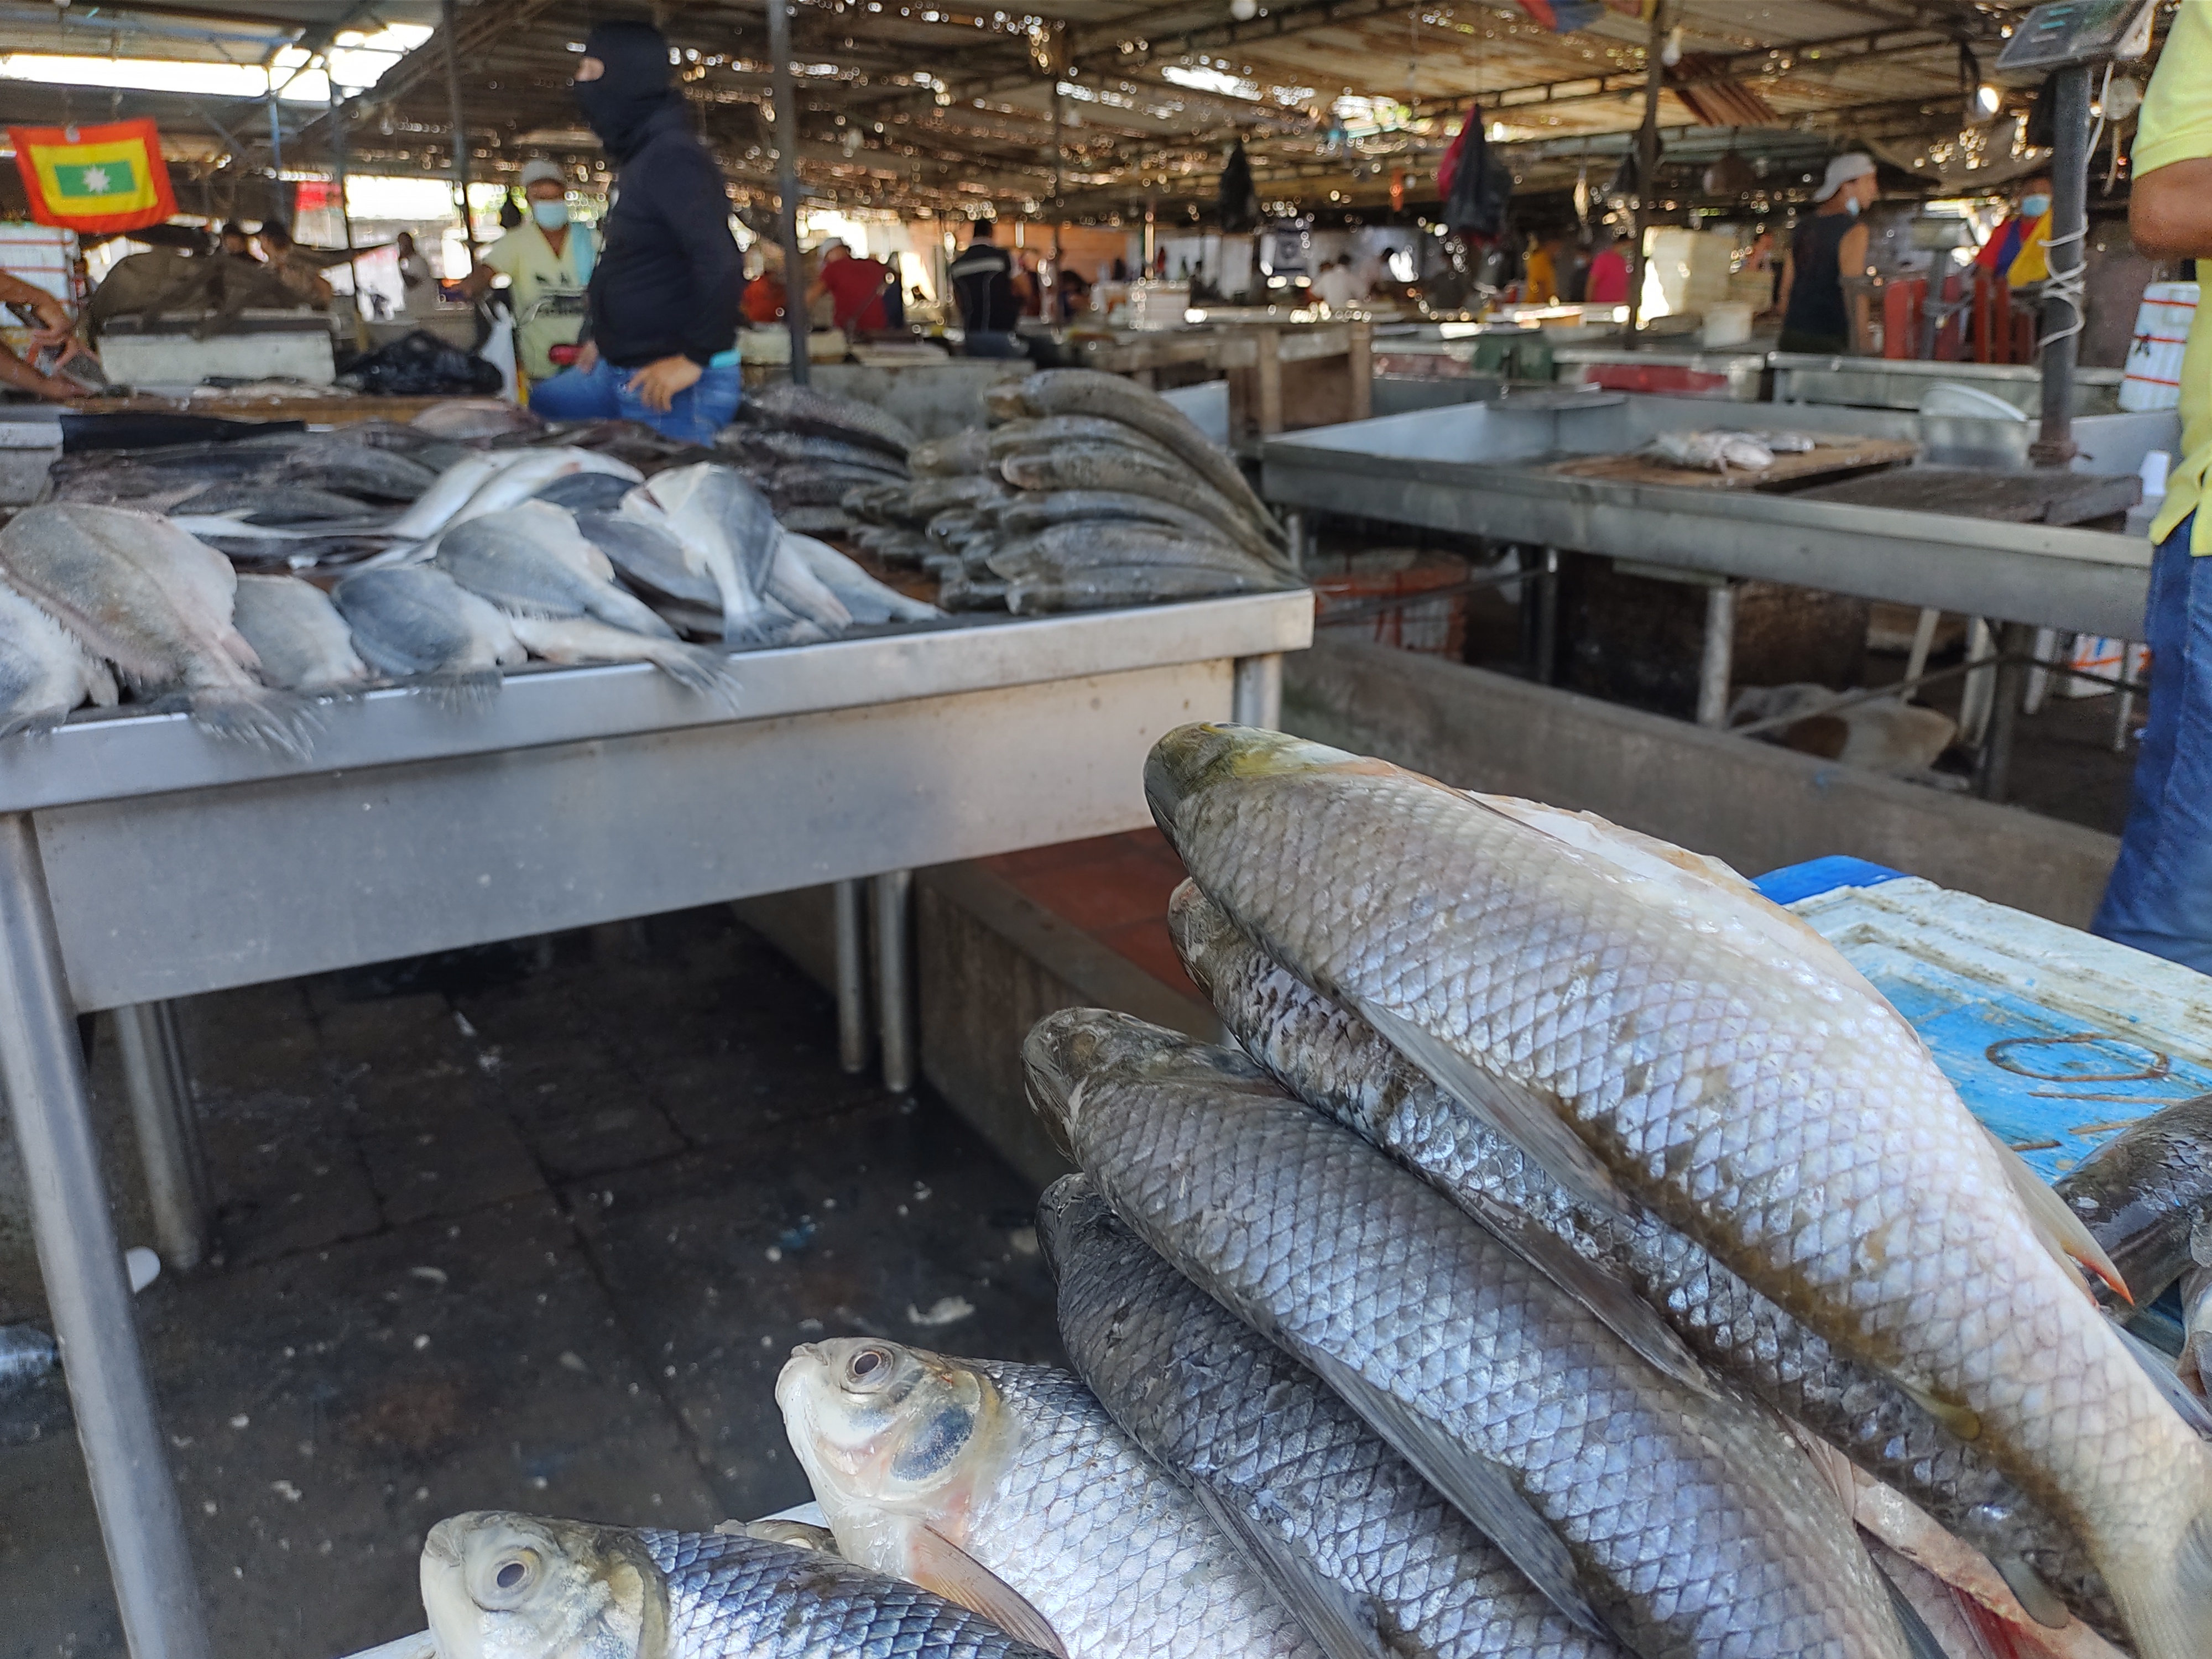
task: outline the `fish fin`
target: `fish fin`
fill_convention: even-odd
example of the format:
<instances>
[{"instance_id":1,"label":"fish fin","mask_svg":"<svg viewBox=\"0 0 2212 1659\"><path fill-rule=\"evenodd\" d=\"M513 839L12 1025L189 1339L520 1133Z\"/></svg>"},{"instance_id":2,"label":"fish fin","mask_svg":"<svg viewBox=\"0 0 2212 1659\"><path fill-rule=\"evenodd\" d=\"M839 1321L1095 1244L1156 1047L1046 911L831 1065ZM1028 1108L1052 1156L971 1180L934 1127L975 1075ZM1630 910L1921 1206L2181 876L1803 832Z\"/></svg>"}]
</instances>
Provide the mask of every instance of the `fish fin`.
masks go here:
<instances>
[{"instance_id":1,"label":"fish fin","mask_svg":"<svg viewBox=\"0 0 2212 1659\"><path fill-rule=\"evenodd\" d=\"M1984 1126L1984 1131L2040 1241L2059 1261L2075 1263L2094 1275L2131 1307L2136 1302L2117 1266L2075 1212L2053 1188L2043 1182L2016 1152Z\"/></svg>"},{"instance_id":2,"label":"fish fin","mask_svg":"<svg viewBox=\"0 0 2212 1659\"><path fill-rule=\"evenodd\" d=\"M1365 999L1347 996L1346 1000L1395 1048L1445 1091L1470 1109L1484 1123L1520 1149L1574 1196L1617 1213L1630 1212L1631 1205L1601 1162L1577 1135L1568 1121L1559 1097L1480 1067L1407 1018Z\"/></svg>"},{"instance_id":3,"label":"fish fin","mask_svg":"<svg viewBox=\"0 0 2212 1659\"><path fill-rule=\"evenodd\" d=\"M495 668L453 672L436 672L422 676L413 682L416 689L444 708L459 712L482 707L490 702L503 687L503 677Z\"/></svg>"},{"instance_id":4,"label":"fish fin","mask_svg":"<svg viewBox=\"0 0 2212 1659\"><path fill-rule=\"evenodd\" d=\"M1657 1370L1708 1398L1719 1397L1702 1364L1659 1313L1628 1285L1601 1266L1585 1258L1528 1217L1478 1193L1454 1188L1449 1195L1480 1225L1555 1286L1582 1304Z\"/></svg>"},{"instance_id":5,"label":"fish fin","mask_svg":"<svg viewBox=\"0 0 2212 1659\"><path fill-rule=\"evenodd\" d=\"M65 720L70 709L62 707L48 707L32 710L0 722L0 740L19 735L29 737L44 737L51 735Z\"/></svg>"},{"instance_id":6,"label":"fish fin","mask_svg":"<svg viewBox=\"0 0 2212 1659\"><path fill-rule=\"evenodd\" d=\"M1021 1594L939 1533L927 1527L915 1527L909 1533L908 1567L914 1583L988 1618L1009 1636L1064 1659L1067 1659L1067 1650L1048 1620Z\"/></svg>"},{"instance_id":7,"label":"fish fin","mask_svg":"<svg viewBox=\"0 0 2212 1659\"><path fill-rule=\"evenodd\" d=\"M2029 1616L2040 1625L2051 1629L2063 1629L2072 1620L2069 1610L2027 1561L2019 1557L1993 1555L1989 1558L1993 1567Z\"/></svg>"},{"instance_id":8,"label":"fish fin","mask_svg":"<svg viewBox=\"0 0 2212 1659\"><path fill-rule=\"evenodd\" d=\"M1905 1650L1911 1659L1951 1659L1919 1612L1880 1561L1873 1562L1874 1569L1886 1590L1904 1639Z\"/></svg>"},{"instance_id":9,"label":"fish fin","mask_svg":"<svg viewBox=\"0 0 2212 1659\"><path fill-rule=\"evenodd\" d=\"M1891 1381L1906 1395L1957 1437L1970 1442L1978 1440L1981 1431L1980 1416L1963 1402L1936 1393L1932 1388L1893 1372L1888 1373Z\"/></svg>"},{"instance_id":10,"label":"fish fin","mask_svg":"<svg viewBox=\"0 0 2212 1659\"><path fill-rule=\"evenodd\" d=\"M652 659L659 667L686 689L712 698L733 712L739 707L740 684L723 653L708 647L671 644L664 646Z\"/></svg>"},{"instance_id":11,"label":"fish fin","mask_svg":"<svg viewBox=\"0 0 2212 1659\"><path fill-rule=\"evenodd\" d=\"M1328 1659L1389 1659L1369 1602L1322 1572L1276 1530L1253 1519L1245 1510L1200 1480L1191 1489L1212 1520L1237 1547L1242 1555L1294 1615Z\"/></svg>"},{"instance_id":12,"label":"fish fin","mask_svg":"<svg viewBox=\"0 0 2212 1659\"><path fill-rule=\"evenodd\" d=\"M268 686L225 686L194 687L185 701L192 721L217 737L236 741L298 760L307 760L311 751L313 733L319 723L314 699Z\"/></svg>"},{"instance_id":13,"label":"fish fin","mask_svg":"<svg viewBox=\"0 0 2212 1659\"><path fill-rule=\"evenodd\" d=\"M1613 1633L1584 1591L1578 1571L1565 1541L1522 1494L1508 1469L1478 1453L1332 1355L1302 1345L1299 1353L1339 1396L1403 1455L1468 1520L1492 1541L1571 1621L1595 1638L1608 1638Z\"/></svg>"},{"instance_id":14,"label":"fish fin","mask_svg":"<svg viewBox=\"0 0 2212 1659\"><path fill-rule=\"evenodd\" d=\"M2139 1551L2125 1562L2100 1565L2139 1659L2203 1659L2205 1631L2212 1628L2212 1501L2208 1501L2182 1529L2162 1561L2154 1551Z\"/></svg>"},{"instance_id":15,"label":"fish fin","mask_svg":"<svg viewBox=\"0 0 2212 1659\"><path fill-rule=\"evenodd\" d=\"M2112 1327L2135 1362L2189 1427L2200 1437L2212 1440L2212 1409L2190 1389L2179 1375L2175 1364L2117 1320L2110 1320Z\"/></svg>"}]
</instances>

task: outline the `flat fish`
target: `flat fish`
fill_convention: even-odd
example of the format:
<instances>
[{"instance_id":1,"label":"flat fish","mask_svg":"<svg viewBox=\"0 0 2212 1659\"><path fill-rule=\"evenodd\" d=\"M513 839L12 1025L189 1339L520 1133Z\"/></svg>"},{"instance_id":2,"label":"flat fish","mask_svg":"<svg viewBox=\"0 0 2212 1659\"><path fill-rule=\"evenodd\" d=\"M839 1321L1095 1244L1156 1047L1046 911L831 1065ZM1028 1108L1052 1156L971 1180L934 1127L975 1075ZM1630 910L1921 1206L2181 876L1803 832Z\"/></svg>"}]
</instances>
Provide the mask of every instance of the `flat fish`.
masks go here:
<instances>
[{"instance_id":1,"label":"flat fish","mask_svg":"<svg viewBox=\"0 0 2212 1659\"><path fill-rule=\"evenodd\" d=\"M852 622L868 623L931 620L944 615L936 606L907 597L870 576L860 565L817 538L785 532L785 550L797 554L817 579L839 600Z\"/></svg>"},{"instance_id":2,"label":"flat fish","mask_svg":"<svg viewBox=\"0 0 2212 1659\"><path fill-rule=\"evenodd\" d=\"M738 706L739 684L721 652L680 642L672 637L658 637L585 617L551 618L515 614L508 621L515 635L534 656L563 665L649 661L688 690L707 696L733 709Z\"/></svg>"},{"instance_id":3,"label":"flat fish","mask_svg":"<svg viewBox=\"0 0 2212 1659\"><path fill-rule=\"evenodd\" d=\"M228 559L157 515L91 504L57 503L27 507L0 531L0 566L9 580L134 685L150 691L180 693L194 721L214 735L302 757L307 750L313 705L293 693L262 685L252 677L258 659L232 623L236 577Z\"/></svg>"},{"instance_id":4,"label":"flat fish","mask_svg":"<svg viewBox=\"0 0 2212 1659\"><path fill-rule=\"evenodd\" d=\"M258 655L263 677L270 684L300 692L351 686L369 678L368 671L354 647L350 628L323 591L295 576L239 575L234 602L234 623Z\"/></svg>"},{"instance_id":5,"label":"flat fish","mask_svg":"<svg viewBox=\"0 0 2212 1659\"><path fill-rule=\"evenodd\" d=\"M1154 816L1201 887L1274 960L1364 1018L1410 1060L1585 1198L1635 1197L1839 1350L1894 1381L2081 1535L2142 1659L2199 1659L2212 1619L2212 1459L2059 1256L2118 1277L2080 1221L1975 1121L1908 1024L1786 915L1733 884L1679 868L1669 878L1628 871L1504 811L1381 762L1246 728L1188 726L1156 744L1146 776Z\"/></svg>"},{"instance_id":6,"label":"flat fish","mask_svg":"<svg viewBox=\"0 0 2212 1659\"><path fill-rule=\"evenodd\" d=\"M781 529L766 498L732 468L710 462L665 470L623 500L621 512L665 529L685 547L694 568L712 579L721 599L726 640L750 643L773 635L776 623L767 609L767 592Z\"/></svg>"},{"instance_id":7,"label":"flat fish","mask_svg":"<svg viewBox=\"0 0 2212 1659\"><path fill-rule=\"evenodd\" d=\"M1317 1372L1589 1634L1613 1637L1645 1659L1785 1653L1803 1659L1904 1659L1908 1650L1887 1591L1857 1542L1842 1502L1765 1413L1656 1366L1528 1259L1350 1132L1286 1096L1250 1060L1122 1015L1069 1009L1040 1021L1024 1046L1029 1099L1119 1217L1185 1276Z\"/></svg>"},{"instance_id":8,"label":"flat fish","mask_svg":"<svg viewBox=\"0 0 2212 1659\"><path fill-rule=\"evenodd\" d=\"M453 1516L434 1526L424 1542L419 1577L437 1653L461 1659L823 1659L848 1655L878 1659L1043 1659L1036 1650L1013 1640L979 1615L917 1588L791 1542L736 1533L620 1528L489 1510Z\"/></svg>"},{"instance_id":9,"label":"flat fish","mask_svg":"<svg viewBox=\"0 0 2212 1659\"><path fill-rule=\"evenodd\" d=\"M544 427L544 420L522 406L504 399L485 398L460 398L441 401L417 413L408 424L415 431L436 439L465 441L533 432Z\"/></svg>"},{"instance_id":10,"label":"flat fish","mask_svg":"<svg viewBox=\"0 0 2212 1659\"><path fill-rule=\"evenodd\" d=\"M1012 1634L1073 1659L1322 1659L1318 1650L1184 1487L1131 1443L1079 1380L1054 1367L949 1358L875 1339L835 1339L796 1348L776 1383L787 1433L845 1558L915 1582L985 1613Z\"/></svg>"},{"instance_id":11,"label":"flat fish","mask_svg":"<svg viewBox=\"0 0 2212 1659\"><path fill-rule=\"evenodd\" d=\"M296 482L224 481L215 482L173 502L168 510L173 517L236 515L250 523L286 525L319 520L360 520L376 510L363 500Z\"/></svg>"},{"instance_id":12,"label":"flat fish","mask_svg":"<svg viewBox=\"0 0 2212 1659\"><path fill-rule=\"evenodd\" d=\"M549 620L589 617L608 626L671 640L674 632L645 603L614 585L611 562L580 533L570 514L546 503L526 501L516 507L455 525L442 533L434 562L463 586L515 617Z\"/></svg>"},{"instance_id":13,"label":"flat fish","mask_svg":"<svg viewBox=\"0 0 2212 1659\"><path fill-rule=\"evenodd\" d=\"M42 609L11 587L0 583L0 739L18 732L50 731L71 711L88 702L99 707L113 707L118 700L118 687L107 666Z\"/></svg>"},{"instance_id":14,"label":"flat fish","mask_svg":"<svg viewBox=\"0 0 2212 1659\"><path fill-rule=\"evenodd\" d=\"M586 511L613 512L635 485L620 475L601 472L579 472L563 475L540 487L533 497L580 514Z\"/></svg>"},{"instance_id":15,"label":"flat fish","mask_svg":"<svg viewBox=\"0 0 2212 1659\"><path fill-rule=\"evenodd\" d=\"M1577 1629L1376 1433L1312 1373L1189 1283L1116 1219L1085 1176L1069 1176L1046 1191L1037 1218L1042 1250L1057 1284L1060 1332L1073 1364L1118 1423L1149 1455L1188 1481L1207 1510L1335 1659L1628 1659L1614 1644Z\"/></svg>"},{"instance_id":16,"label":"flat fish","mask_svg":"<svg viewBox=\"0 0 2212 1659\"><path fill-rule=\"evenodd\" d=\"M717 635L720 625L720 594L712 578L694 566L683 544L665 528L645 519L611 511L578 508L574 515L578 531L609 559L622 580L649 600L656 598L714 612Z\"/></svg>"},{"instance_id":17,"label":"flat fish","mask_svg":"<svg viewBox=\"0 0 2212 1659\"><path fill-rule=\"evenodd\" d=\"M2147 1305L2193 1267L2212 1267L2212 1094L2171 1104L2124 1128L2057 1182L2055 1189L2106 1249L2140 1305Z\"/></svg>"},{"instance_id":18,"label":"flat fish","mask_svg":"<svg viewBox=\"0 0 2212 1659\"><path fill-rule=\"evenodd\" d=\"M509 619L495 607L462 587L443 570L424 565L359 570L339 582L331 597L352 631L356 649L368 664L386 676L423 682L431 689L453 696L480 700L496 693L502 684L501 668L526 661L526 650L514 635Z\"/></svg>"}]
</instances>

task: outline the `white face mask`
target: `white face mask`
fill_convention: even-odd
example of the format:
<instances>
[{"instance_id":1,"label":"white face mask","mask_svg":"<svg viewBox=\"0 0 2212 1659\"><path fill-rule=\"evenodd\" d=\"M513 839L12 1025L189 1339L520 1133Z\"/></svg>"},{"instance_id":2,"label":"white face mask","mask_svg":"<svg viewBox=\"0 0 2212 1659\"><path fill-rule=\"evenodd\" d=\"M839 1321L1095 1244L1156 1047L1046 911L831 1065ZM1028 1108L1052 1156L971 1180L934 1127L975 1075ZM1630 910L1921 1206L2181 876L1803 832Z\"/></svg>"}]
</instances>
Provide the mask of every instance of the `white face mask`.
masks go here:
<instances>
[{"instance_id":1,"label":"white face mask","mask_svg":"<svg viewBox=\"0 0 2212 1659\"><path fill-rule=\"evenodd\" d=\"M539 200L532 202L531 208L533 219L541 228L548 231L562 228L568 222L569 210L564 201Z\"/></svg>"},{"instance_id":2,"label":"white face mask","mask_svg":"<svg viewBox=\"0 0 2212 1659\"><path fill-rule=\"evenodd\" d=\"M1844 204L1844 210L1848 216L1856 217L1863 212L1863 204L1856 194L1846 195Z\"/></svg>"}]
</instances>

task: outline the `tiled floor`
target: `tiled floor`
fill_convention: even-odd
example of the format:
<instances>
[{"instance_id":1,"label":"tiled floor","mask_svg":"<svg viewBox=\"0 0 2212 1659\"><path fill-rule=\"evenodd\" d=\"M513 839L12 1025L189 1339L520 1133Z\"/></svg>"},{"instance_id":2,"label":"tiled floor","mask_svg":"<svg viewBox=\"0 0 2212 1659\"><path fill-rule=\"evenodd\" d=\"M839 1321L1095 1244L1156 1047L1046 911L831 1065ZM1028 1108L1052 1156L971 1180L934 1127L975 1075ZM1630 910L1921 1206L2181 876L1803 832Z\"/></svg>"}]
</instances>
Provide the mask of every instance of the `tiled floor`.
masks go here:
<instances>
[{"instance_id":1,"label":"tiled floor","mask_svg":"<svg viewBox=\"0 0 2212 1659\"><path fill-rule=\"evenodd\" d=\"M1186 873L1181 861L1155 828L1088 839L981 860L981 865L1029 898L1176 990L1199 1000L1200 995L1175 953L1167 927L1169 898Z\"/></svg>"},{"instance_id":2,"label":"tiled floor","mask_svg":"<svg viewBox=\"0 0 2212 1659\"><path fill-rule=\"evenodd\" d=\"M430 1522L466 1508L503 1507L627 1523L704 1527L805 1498L772 1397L774 1376L793 1344L819 1334L878 1333L952 1351L1035 1360L1060 1357L1048 1277L1036 1253L1031 1191L933 1098L902 1102L836 1069L830 1003L775 952L717 909L414 965L234 993L185 1004L186 1030L224 1221L223 1262L191 1275L165 1274L139 1298L148 1353L218 1654L225 1659L329 1659L422 1627L414 1559ZM53 1377L0 1404L0 1659L120 1654L121 1644L64 1389Z\"/></svg>"}]
</instances>

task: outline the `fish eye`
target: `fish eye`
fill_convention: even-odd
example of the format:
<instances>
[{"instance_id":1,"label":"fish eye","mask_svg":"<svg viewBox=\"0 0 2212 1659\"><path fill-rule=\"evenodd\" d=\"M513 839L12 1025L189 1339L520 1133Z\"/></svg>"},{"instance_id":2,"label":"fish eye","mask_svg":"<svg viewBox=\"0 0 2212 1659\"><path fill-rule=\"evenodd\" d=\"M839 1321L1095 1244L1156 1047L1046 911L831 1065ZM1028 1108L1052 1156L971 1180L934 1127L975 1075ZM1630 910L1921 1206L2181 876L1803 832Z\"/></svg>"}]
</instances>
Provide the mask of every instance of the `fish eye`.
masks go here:
<instances>
[{"instance_id":1,"label":"fish eye","mask_svg":"<svg viewBox=\"0 0 2212 1659\"><path fill-rule=\"evenodd\" d=\"M539 1558L535 1551L523 1547L508 1547L489 1555L475 1574L474 1598L480 1607L491 1611L511 1609L519 1606L534 1592L541 1576Z\"/></svg>"},{"instance_id":2,"label":"fish eye","mask_svg":"<svg viewBox=\"0 0 2212 1659\"><path fill-rule=\"evenodd\" d=\"M511 1560L501 1565L495 1575L495 1582L501 1589L511 1590L518 1587L527 1575L527 1566L520 1561Z\"/></svg>"},{"instance_id":3,"label":"fish eye","mask_svg":"<svg viewBox=\"0 0 2212 1659\"><path fill-rule=\"evenodd\" d=\"M872 1389L880 1386L888 1380L892 1370L891 1356L882 1348L863 1347L852 1355L846 1366L847 1386L864 1389Z\"/></svg>"}]
</instances>

